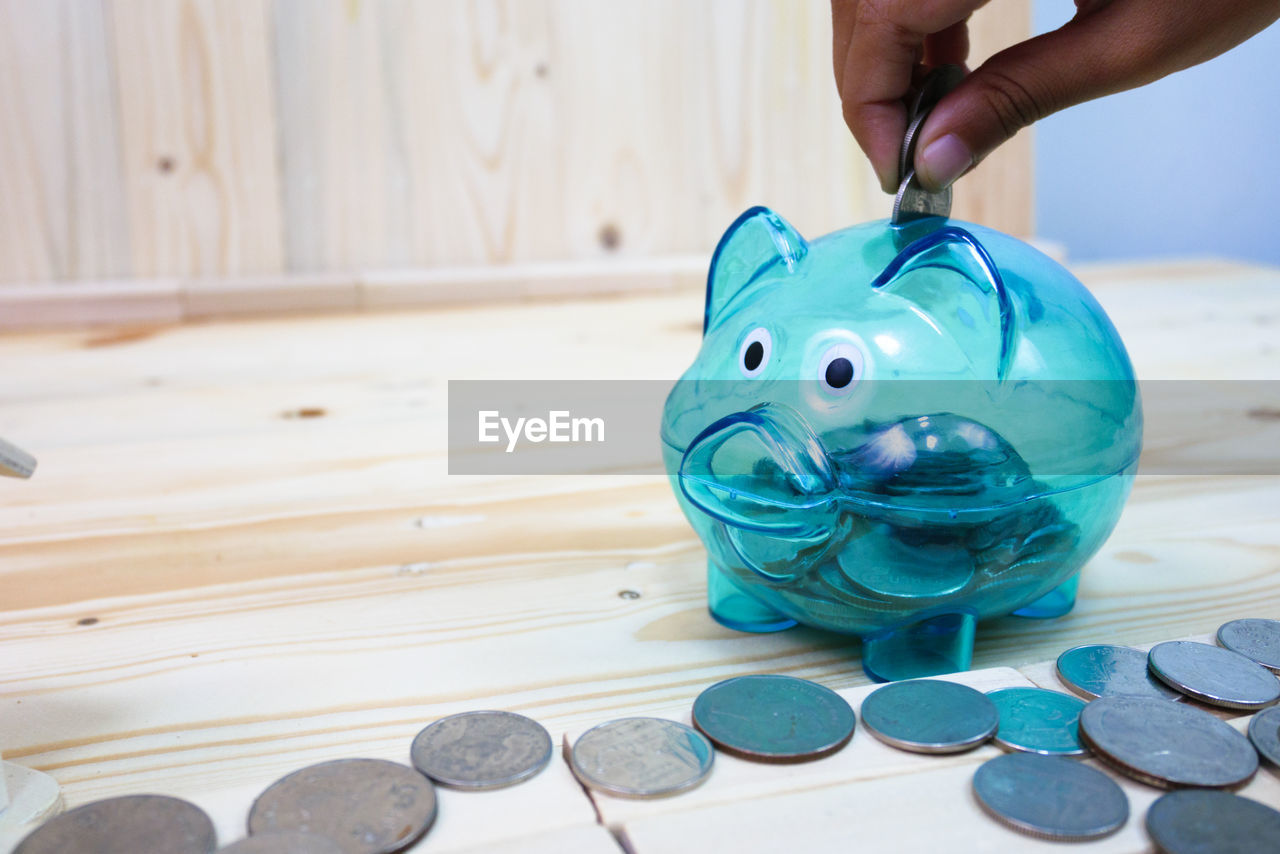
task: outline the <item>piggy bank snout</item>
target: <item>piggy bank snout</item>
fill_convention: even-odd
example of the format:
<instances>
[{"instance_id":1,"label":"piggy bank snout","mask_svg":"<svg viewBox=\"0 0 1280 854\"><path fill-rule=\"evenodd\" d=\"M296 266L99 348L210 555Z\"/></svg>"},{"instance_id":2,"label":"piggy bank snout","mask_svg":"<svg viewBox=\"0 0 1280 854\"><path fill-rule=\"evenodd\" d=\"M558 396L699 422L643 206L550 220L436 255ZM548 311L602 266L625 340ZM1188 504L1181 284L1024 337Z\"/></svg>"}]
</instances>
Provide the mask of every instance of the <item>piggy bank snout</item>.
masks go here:
<instances>
[{"instance_id":1,"label":"piggy bank snout","mask_svg":"<svg viewBox=\"0 0 1280 854\"><path fill-rule=\"evenodd\" d=\"M715 519L735 527L782 536L811 536L829 526L834 516L836 477L829 457L820 440L798 412L783 404L767 403L720 418L697 435L686 450L679 466L677 482L684 496L695 507Z\"/></svg>"}]
</instances>

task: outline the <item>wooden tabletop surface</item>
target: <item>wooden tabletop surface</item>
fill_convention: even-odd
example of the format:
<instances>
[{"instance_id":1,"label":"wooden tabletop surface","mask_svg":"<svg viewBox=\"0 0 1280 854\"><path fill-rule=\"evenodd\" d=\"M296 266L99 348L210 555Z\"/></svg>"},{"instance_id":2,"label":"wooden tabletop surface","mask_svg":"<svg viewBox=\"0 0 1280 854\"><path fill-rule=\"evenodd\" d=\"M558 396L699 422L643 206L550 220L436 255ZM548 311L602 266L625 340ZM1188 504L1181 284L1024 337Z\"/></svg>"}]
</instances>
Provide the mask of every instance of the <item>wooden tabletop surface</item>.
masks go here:
<instances>
[{"instance_id":1,"label":"wooden tabletop surface","mask_svg":"<svg viewBox=\"0 0 1280 854\"><path fill-rule=\"evenodd\" d=\"M171 326L12 334L0 338L0 434L39 457L31 481L0 480L0 753L56 776L69 806L112 795L154 791L189 798L211 812L224 844L239 838L253 796L282 774L330 757L371 756L406 762L413 734L440 715L496 707L536 717L558 738L611 718L640 713L678 714L703 687L728 676L759 672L792 673L862 697L858 646L845 638L802 629L771 635L741 635L714 624L705 610L704 554L662 478L654 476L449 477L445 459L446 380L469 378L675 379L698 349L702 293L691 290L659 295ZM1084 573L1076 611L1056 621L999 620L980 626L972 679L984 685L1036 682L1037 666L1078 642L1146 643L1209 632L1230 618L1280 615L1280 476L1166 475L1140 477L1118 529ZM699 798L673 798L639 810L588 800L560 760L528 784L494 793L441 792L438 824L414 851L531 850L617 851L598 815L642 854L709 845L703 834L739 829L738 848L798 826L824 840L858 819L855 806L930 792L938 815L959 828L973 814L977 836L951 850L1029 850L1047 846L979 816L964 787L980 754L965 760L886 763L886 771L842 777L838 766L718 767ZM1080 271L1119 327L1142 379L1280 379L1280 271L1221 262ZM1091 843L1086 849L1146 851L1137 801L1124 843ZM1272 400L1238 414L1259 431L1280 425L1280 402ZM1280 806L1280 776L1268 767L1250 787ZM1157 438L1148 453L1177 456L1196 449ZM887 844L895 830L882 819L871 834ZM861 731L853 746L871 752Z\"/></svg>"}]
</instances>

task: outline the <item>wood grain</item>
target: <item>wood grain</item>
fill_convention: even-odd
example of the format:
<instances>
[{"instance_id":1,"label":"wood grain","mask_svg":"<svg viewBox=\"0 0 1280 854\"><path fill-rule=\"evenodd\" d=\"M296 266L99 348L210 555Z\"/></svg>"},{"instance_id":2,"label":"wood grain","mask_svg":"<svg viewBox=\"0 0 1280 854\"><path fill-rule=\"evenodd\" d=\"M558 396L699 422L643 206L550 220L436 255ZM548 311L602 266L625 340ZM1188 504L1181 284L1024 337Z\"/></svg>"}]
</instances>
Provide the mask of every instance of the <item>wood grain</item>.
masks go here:
<instances>
[{"instance_id":1,"label":"wood grain","mask_svg":"<svg viewBox=\"0 0 1280 854\"><path fill-rule=\"evenodd\" d=\"M97 278L113 278L130 272L131 236L125 201L115 74L109 47L110 24L104 3L63 0L36 3L6 0L0 6L0 128L0 281Z\"/></svg>"},{"instance_id":2,"label":"wood grain","mask_svg":"<svg viewBox=\"0 0 1280 854\"><path fill-rule=\"evenodd\" d=\"M700 254L654 259L497 265L341 273L319 273L227 278L91 280L60 283L52 288L43 283L10 284L0 288L0 330L23 330L131 324L158 325L220 317L274 316L357 310L372 311L430 306L609 296L624 293L703 289L708 259Z\"/></svg>"},{"instance_id":3,"label":"wood grain","mask_svg":"<svg viewBox=\"0 0 1280 854\"><path fill-rule=\"evenodd\" d=\"M165 0L122 0L111 4L113 58L117 77L125 194L133 234L131 271L134 275L270 273L281 270L283 257L274 96L269 80L270 29L266 0L243 0L172 3Z\"/></svg>"},{"instance_id":4,"label":"wood grain","mask_svg":"<svg viewBox=\"0 0 1280 854\"><path fill-rule=\"evenodd\" d=\"M338 270L381 262L393 264L385 253L389 225L386 195L389 189L387 131L386 88L379 48L379 4L283 0L272 5L274 41L274 77L278 98L280 138L286 249L290 270Z\"/></svg>"},{"instance_id":5,"label":"wood grain","mask_svg":"<svg viewBox=\"0 0 1280 854\"><path fill-rule=\"evenodd\" d=\"M891 199L880 192L842 119L831 71L830 9L825 0L598 2L591 0L363 0L52 0L44 4L6 0L0 7L0 248L0 284L147 277L251 279L282 274L352 275L391 270L664 259L710 252L726 225L750 204L770 204L811 237L889 213ZM1030 234L1030 136L1023 135L959 186L957 213L1021 235ZM1018 0L978 12L972 24L976 58L1027 33L1029 1Z\"/></svg>"},{"instance_id":6,"label":"wood grain","mask_svg":"<svg viewBox=\"0 0 1280 854\"><path fill-rule=\"evenodd\" d=\"M569 829L531 835L459 850L455 854L562 854L567 851L576 854L617 854L620 850L618 843L608 831L598 825L580 826Z\"/></svg>"},{"instance_id":7,"label":"wood grain","mask_svg":"<svg viewBox=\"0 0 1280 854\"><path fill-rule=\"evenodd\" d=\"M0 726L5 757L54 774L71 806L109 795L155 790L188 797L210 810L229 841L255 794L278 776L312 762L356 754L406 761L412 735L438 716L473 708L505 708L532 715L558 736L609 718L685 707L703 687L728 676L768 670L816 679L838 690L865 685L855 641L809 630L743 636L716 625L705 613L705 557L662 477L449 477L445 454L446 380L468 378L674 379L700 345L701 293L692 289L587 300L441 307L421 310L0 335L0 434L40 458L36 476L0 488ZM1140 477L1117 531L1085 571L1073 614L1051 622L1000 619L979 627L975 667L1020 667L1050 660L1070 646L1095 640L1138 644L1208 632L1230 618L1280 615L1280 483L1275 475ZM1128 343L1140 377L1280 378L1270 319L1280 315L1280 278L1273 269L1199 265L1081 271ZM775 816L795 796L797 815L814 815L828 795L771 794L756 811ZM680 828L661 816L626 829L634 843L654 846ZM508 823L511 833L554 832L580 823L582 800L544 825ZM963 791L964 771L939 769L921 792ZM879 787L855 782L845 796L880 806Z\"/></svg>"}]
</instances>

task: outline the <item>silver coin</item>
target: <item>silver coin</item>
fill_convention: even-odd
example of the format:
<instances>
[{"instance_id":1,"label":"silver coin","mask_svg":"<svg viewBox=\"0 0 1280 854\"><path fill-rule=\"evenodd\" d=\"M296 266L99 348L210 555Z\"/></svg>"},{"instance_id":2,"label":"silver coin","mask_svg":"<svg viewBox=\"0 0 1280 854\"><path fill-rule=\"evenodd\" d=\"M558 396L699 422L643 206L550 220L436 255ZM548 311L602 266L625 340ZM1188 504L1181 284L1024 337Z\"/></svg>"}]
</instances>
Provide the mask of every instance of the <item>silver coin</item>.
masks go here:
<instances>
[{"instance_id":1,"label":"silver coin","mask_svg":"<svg viewBox=\"0 0 1280 854\"><path fill-rule=\"evenodd\" d=\"M864 726L878 739L894 747L914 752L936 754L961 752L975 748L991 738L998 728L999 716L996 706L986 695L970 687L941 680L921 679L887 684L873 692L862 702L861 713Z\"/></svg>"},{"instance_id":2,"label":"silver coin","mask_svg":"<svg viewBox=\"0 0 1280 854\"><path fill-rule=\"evenodd\" d=\"M694 726L721 749L751 759L769 761L794 761L818 758L835 752L846 744L854 732L856 717L848 702L826 687L810 681L782 675L752 675L724 680L704 690L694 702L692 714Z\"/></svg>"},{"instance_id":3,"label":"silver coin","mask_svg":"<svg viewBox=\"0 0 1280 854\"><path fill-rule=\"evenodd\" d=\"M1251 718L1248 728L1248 737L1259 754L1273 764L1280 767L1280 705L1258 713Z\"/></svg>"},{"instance_id":4,"label":"silver coin","mask_svg":"<svg viewBox=\"0 0 1280 854\"><path fill-rule=\"evenodd\" d=\"M1208 712L1190 705L1143 697L1112 696L1098 699L1086 705L1080 716L1080 735L1083 743L1114 768L1145 783L1159 787L1191 786L1210 787L1229 787L1248 781L1257 770L1258 756L1248 740L1234 729Z\"/></svg>"},{"instance_id":5,"label":"silver coin","mask_svg":"<svg viewBox=\"0 0 1280 854\"><path fill-rule=\"evenodd\" d=\"M292 773L272 784L255 800L247 820L250 835L293 830L325 836L337 843L344 854L391 854L407 848L427 831L435 819L437 807L433 784L415 770L391 761L361 758L336 760L313 765Z\"/></svg>"},{"instance_id":6,"label":"silver coin","mask_svg":"<svg viewBox=\"0 0 1280 854\"><path fill-rule=\"evenodd\" d=\"M1280 673L1280 620L1262 619L1239 619L1223 624L1217 631L1217 641L1224 647L1247 657L1260 664L1273 672Z\"/></svg>"},{"instance_id":7,"label":"silver coin","mask_svg":"<svg viewBox=\"0 0 1280 854\"><path fill-rule=\"evenodd\" d=\"M1253 710L1265 707L1280 699L1280 682L1275 675L1245 656L1227 649L1207 644L1184 641L1173 641L1155 645L1148 654L1149 668L1157 678L1174 688L1202 702L1225 708Z\"/></svg>"},{"instance_id":8,"label":"silver coin","mask_svg":"<svg viewBox=\"0 0 1280 854\"><path fill-rule=\"evenodd\" d=\"M219 850L218 854L342 854L342 850L337 843L325 837L314 834L288 831L251 836Z\"/></svg>"},{"instance_id":9,"label":"silver coin","mask_svg":"<svg viewBox=\"0 0 1280 854\"><path fill-rule=\"evenodd\" d=\"M1208 790L1188 789L1168 793L1156 800L1149 809L1146 818L1146 828L1158 851L1168 854L1229 854L1249 852L1280 851L1280 812L1256 801L1231 793Z\"/></svg>"},{"instance_id":10,"label":"silver coin","mask_svg":"<svg viewBox=\"0 0 1280 854\"><path fill-rule=\"evenodd\" d=\"M1183 695L1154 678L1148 667L1147 653L1128 647L1105 644L1077 646L1064 652L1056 660L1057 675L1068 688L1087 699L1103 696L1126 695L1143 696L1173 700L1180 700Z\"/></svg>"},{"instance_id":11,"label":"silver coin","mask_svg":"<svg viewBox=\"0 0 1280 854\"><path fill-rule=\"evenodd\" d=\"M501 788L527 780L545 768L552 756L552 740L545 728L525 716L503 711L475 711L457 714L436 721L422 730L413 741L411 752L412 763L417 770L442 786L476 790Z\"/></svg>"},{"instance_id":12,"label":"silver coin","mask_svg":"<svg viewBox=\"0 0 1280 854\"><path fill-rule=\"evenodd\" d=\"M208 854L216 848L215 830L207 814L197 806L181 799L155 795L135 795L100 800L73 809L54 817L37 828L19 843L13 854L69 854L74 851L95 854Z\"/></svg>"},{"instance_id":13,"label":"silver coin","mask_svg":"<svg viewBox=\"0 0 1280 854\"><path fill-rule=\"evenodd\" d=\"M22 478L30 478L36 469L37 464L36 457L0 437L0 476L6 476Z\"/></svg>"},{"instance_id":14,"label":"silver coin","mask_svg":"<svg viewBox=\"0 0 1280 854\"><path fill-rule=\"evenodd\" d=\"M582 734L571 748L570 761L573 771L585 785L610 794L636 798L660 797L686 791L699 785L710 774L715 752L705 736L688 726L665 719L636 717L615 720L597 726Z\"/></svg>"},{"instance_id":15,"label":"silver coin","mask_svg":"<svg viewBox=\"0 0 1280 854\"><path fill-rule=\"evenodd\" d=\"M993 739L999 745L1009 750L1062 756L1081 756L1089 752L1079 741L1078 726L1079 716L1086 703L1076 697L1047 689L1015 687L991 691L986 694L997 707L999 714L999 727Z\"/></svg>"},{"instance_id":16,"label":"silver coin","mask_svg":"<svg viewBox=\"0 0 1280 854\"><path fill-rule=\"evenodd\" d=\"M931 111L946 95L957 87L964 80L964 69L957 65L944 65L933 68L925 77L912 97L907 116L907 127L900 150L899 169L898 175L900 183L914 166L914 158L918 133Z\"/></svg>"},{"instance_id":17,"label":"silver coin","mask_svg":"<svg viewBox=\"0 0 1280 854\"><path fill-rule=\"evenodd\" d=\"M993 817L1012 828L1034 836L1057 840L1090 840L1107 836L1121 828L1129 817L1129 804L1121 788L1105 774L1085 764L1057 757L1014 752L986 761L976 772L973 779L973 790L980 805Z\"/></svg>"},{"instance_id":18,"label":"silver coin","mask_svg":"<svg viewBox=\"0 0 1280 854\"><path fill-rule=\"evenodd\" d=\"M927 118L927 113L909 117L907 128L900 148L899 171L899 181L901 182L914 168L914 155L919 131Z\"/></svg>"},{"instance_id":19,"label":"silver coin","mask_svg":"<svg viewBox=\"0 0 1280 854\"><path fill-rule=\"evenodd\" d=\"M914 162L919 132L931 111L943 97L959 85L964 77L963 68L957 65L942 65L931 70L915 93L908 111L906 129L899 153L899 186L892 209L891 222L898 225L929 217L949 217L952 201L951 187L935 193L926 192L919 184L915 176Z\"/></svg>"},{"instance_id":20,"label":"silver coin","mask_svg":"<svg viewBox=\"0 0 1280 854\"><path fill-rule=\"evenodd\" d=\"M926 114L949 93L959 86L965 75L963 67L955 64L947 64L934 67L925 77L913 96L909 110L909 117Z\"/></svg>"},{"instance_id":21,"label":"silver coin","mask_svg":"<svg viewBox=\"0 0 1280 854\"><path fill-rule=\"evenodd\" d=\"M952 191L950 187L935 193L929 192L920 187L913 168L901 183L895 197L890 221L896 225L903 224L928 217L949 217L952 201Z\"/></svg>"}]
</instances>

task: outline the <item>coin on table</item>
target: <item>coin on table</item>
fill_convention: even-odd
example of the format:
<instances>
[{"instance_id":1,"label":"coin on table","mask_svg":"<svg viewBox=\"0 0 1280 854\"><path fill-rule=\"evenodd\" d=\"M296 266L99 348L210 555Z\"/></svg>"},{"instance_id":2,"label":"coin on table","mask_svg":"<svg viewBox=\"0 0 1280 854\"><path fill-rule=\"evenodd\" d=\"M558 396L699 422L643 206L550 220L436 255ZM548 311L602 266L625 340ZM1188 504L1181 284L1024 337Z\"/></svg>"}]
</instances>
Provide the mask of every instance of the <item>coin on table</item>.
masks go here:
<instances>
[{"instance_id":1,"label":"coin on table","mask_svg":"<svg viewBox=\"0 0 1280 854\"><path fill-rule=\"evenodd\" d=\"M197 806L181 799L155 795L134 795L101 800L80 806L54 817L29 834L14 850L14 854L66 854L70 852L90 852L96 854L210 854L216 847L215 830L207 814Z\"/></svg>"},{"instance_id":2,"label":"coin on table","mask_svg":"<svg viewBox=\"0 0 1280 854\"><path fill-rule=\"evenodd\" d=\"M746 758L768 761L794 761L818 758L835 752L848 742L855 729L856 717L848 702L828 688L807 680L781 675L750 675L721 681L704 690L695 701L692 712L693 725L720 748Z\"/></svg>"},{"instance_id":3,"label":"coin on table","mask_svg":"<svg viewBox=\"0 0 1280 854\"><path fill-rule=\"evenodd\" d=\"M914 752L937 754L962 752L976 747L989 739L998 730L999 712L990 698L971 687L941 680L921 679L886 684L873 692L862 702L861 713L864 725L876 738L894 747Z\"/></svg>"},{"instance_id":4,"label":"coin on table","mask_svg":"<svg viewBox=\"0 0 1280 854\"><path fill-rule=\"evenodd\" d=\"M248 820L249 835L294 830L325 836L337 843L345 854L389 854L403 850L424 834L435 819L437 807L433 783L416 771L398 763L377 759L360 758L335 760L310 766L285 776L266 789L253 803Z\"/></svg>"},{"instance_id":5,"label":"coin on table","mask_svg":"<svg viewBox=\"0 0 1280 854\"><path fill-rule=\"evenodd\" d=\"M570 763L573 771L586 786L614 795L636 798L660 797L689 790L704 781L711 771L715 751L704 735L678 722L657 718L635 717L615 720L594 727L579 737L570 751Z\"/></svg>"},{"instance_id":6,"label":"coin on table","mask_svg":"<svg viewBox=\"0 0 1280 854\"><path fill-rule=\"evenodd\" d=\"M1280 620L1264 619L1239 619L1224 624L1218 629L1217 638L1220 645L1243 655L1262 665L1273 672L1280 673Z\"/></svg>"},{"instance_id":7,"label":"coin on table","mask_svg":"<svg viewBox=\"0 0 1280 854\"><path fill-rule=\"evenodd\" d=\"M1015 829L1031 835L1058 840L1089 840L1107 836L1123 826L1129 817L1129 804L1121 788L1105 774L1085 764L1058 757L1024 753L1011 753L989 760L979 767L973 778L973 790L980 805L996 819Z\"/></svg>"},{"instance_id":8,"label":"coin on table","mask_svg":"<svg viewBox=\"0 0 1280 854\"><path fill-rule=\"evenodd\" d=\"M1057 675L1068 688L1088 699L1104 696L1125 695L1152 697L1178 701L1183 695L1153 677L1148 667L1147 653L1128 647L1105 644L1077 646L1064 652L1056 660Z\"/></svg>"},{"instance_id":9,"label":"coin on table","mask_svg":"<svg viewBox=\"0 0 1280 854\"><path fill-rule=\"evenodd\" d=\"M1252 710L1262 708L1280 699L1280 682L1275 675L1247 657L1227 649L1207 644L1185 641L1172 641L1155 645L1148 654L1149 667L1156 676L1170 686L1202 702L1225 708Z\"/></svg>"},{"instance_id":10,"label":"coin on table","mask_svg":"<svg viewBox=\"0 0 1280 854\"><path fill-rule=\"evenodd\" d=\"M1143 782L1160 787L1188 786L1227 787L1248 781L1258 769L1258 755L1248 740L1233 728L1204 710L1190 705L1143 697L1113 696L1098 699L1086 705L1080 716L1080 735L1083 743L1116 769Z\"/></svg>"},{"instance_id":11,"label":"coin on table","mask_svg":"<svg viewBox=\"0 0 1280 854\"><path fill-rule=\"evenodd\" d=\"M1249 852L1280 851L1280 813L1270 807L1248 798L1222 791L1187 789L1168 793L1156 800L1149 809L1146 818L1146 828L1157 849L1164 854L1218 854L1222 852Z\"/></svg>"},{"instance_id":12,"label":"coin on table","mask_svg":"<svg viewBox=\"0 0 1280 854\"><path fill-rule=\"evenodd\" d=\"M1080 756L1089 752L1079 741L1078 729L1079 715L1085 704L1080 698L1059 692L1040 688L1016 687L990 691L986 694L996 706L999 714L999 725L993 741L1009 750L1062 756Z\"/></svg>"},{"instance_id":13,"label":"coin on table","mask_svg":"<svg viewBox=\"0 0 1280 854\"><path fill-rule=\"evenodd\" d=\"M525 716L504 711L475 711L453 715L434 722L421 731L413 741L411 752L412 763L417 770L442 786L476 790L501 788L527 780L547 766L552 754L552 739L544 727Z\"/></svg>"},{"instance_id":14,"label":"coin on table","mask_svg":"<svg viewBox=\"0 0 1280 854\"><path fill-rule=\"evenodd\" d=\"M1275 765L1280 766L1280 705L1258 713L1251 718L1248 728L1248 737L1259 754Z\"/></svg>"},{"instance_id":15,"label":"coin on table","mask_svg":"<svg viewBox=\"0 0 1280 854\"><path fill-rule=\"evenodd\" d=\"M22 478L30 478L36 468L37 462L34 456L0 437L0 475Z\"/></svg>"},{"instance_id":16,"label":"coin on table","mask_svg":"<svg viewBox=\"0 0 1280 854\"><path fill-rule=\"evenodd\" d=\"M254 835L219 850L218 854L344 854L337 843L326 837L313 834L290 831Z\"/></svg>"}]
</instances>

